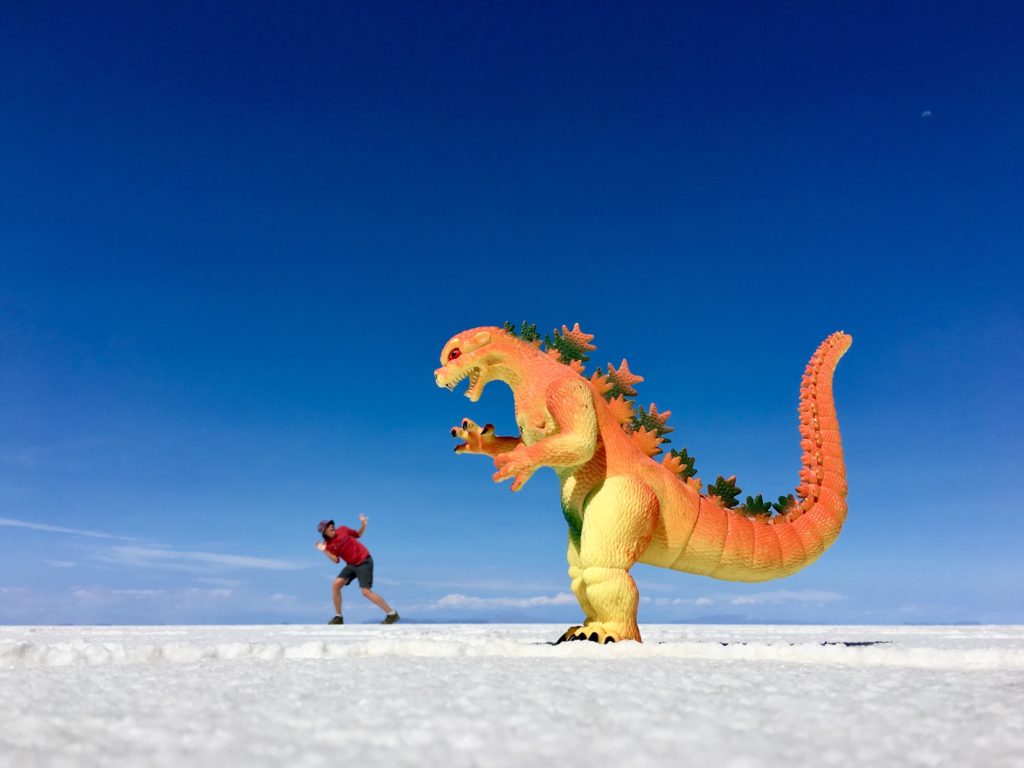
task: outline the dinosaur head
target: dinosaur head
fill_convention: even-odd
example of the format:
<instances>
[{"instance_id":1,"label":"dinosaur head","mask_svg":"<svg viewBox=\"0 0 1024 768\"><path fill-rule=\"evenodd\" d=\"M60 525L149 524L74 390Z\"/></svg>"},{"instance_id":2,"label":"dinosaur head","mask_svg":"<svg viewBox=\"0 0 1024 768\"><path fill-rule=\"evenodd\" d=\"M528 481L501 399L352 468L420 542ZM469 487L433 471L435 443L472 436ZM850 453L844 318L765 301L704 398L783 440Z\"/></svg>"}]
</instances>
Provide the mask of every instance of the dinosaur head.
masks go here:
<instances>
[{"instance_id":1,"label":"dinosaur head","mask_svg":"<svg viewBox=\"0 0 1024 768\"><path fill-rule=\"evenodd\" d=\"M451 338L443 347L440 358L441 367L435 370L435 380L438 386L452 390L464 379L469 378L469 386L464 395L473 402L477 401L487 383L498 379L513 386L521 380L522 363L526 358L538 354L535 346L517 339L498 327L479 327L462 332Z\"/></svg>"}]
</instances>

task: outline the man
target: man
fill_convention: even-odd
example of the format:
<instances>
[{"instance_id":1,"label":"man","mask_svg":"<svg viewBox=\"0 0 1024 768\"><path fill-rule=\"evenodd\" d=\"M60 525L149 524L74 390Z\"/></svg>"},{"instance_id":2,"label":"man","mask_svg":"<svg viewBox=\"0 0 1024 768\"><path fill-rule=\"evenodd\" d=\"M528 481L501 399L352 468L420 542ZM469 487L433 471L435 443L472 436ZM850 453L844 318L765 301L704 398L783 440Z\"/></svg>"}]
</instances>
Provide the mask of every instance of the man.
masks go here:
<instances>
[{"instance_id":1,"label":"man","mask_svg":"<svg viewBox=\"0 0 1024 768\"><path fill-rule=\"evenodd\" d=\"M333 583L333 603L337 614L327 623L332 624L343 624L341 593L342 588L357 578L364 596L387 613L381 624L391 624L399 620L399 616L382 597L372 591L373 573L373 560L367 548L358 540L365 531L367 524L367 516L360 514L361 528L357 531L345 526L336 527L333 520L323 520L318 525L318 530L324 539L315 545L321 551L333 562L337 563L344 559L346 564Z\"/></svg>"}]
</instances>

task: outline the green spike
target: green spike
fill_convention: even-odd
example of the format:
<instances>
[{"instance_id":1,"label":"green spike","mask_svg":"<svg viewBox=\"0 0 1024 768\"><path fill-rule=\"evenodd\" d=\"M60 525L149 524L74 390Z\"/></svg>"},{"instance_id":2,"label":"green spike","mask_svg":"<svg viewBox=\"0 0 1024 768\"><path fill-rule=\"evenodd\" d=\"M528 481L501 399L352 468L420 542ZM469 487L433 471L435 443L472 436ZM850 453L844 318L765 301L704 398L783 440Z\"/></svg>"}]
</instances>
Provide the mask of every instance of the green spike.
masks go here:
<instances>
[{"instance_id":1,"label":"green spike","mask_svg":"<svg viewBox=\"0 0 1024 768\"><path fill-rule=\"evenodd\" d=\"M523 321L520 330L520 337L527 342L533 342L539 338L536 328L536 324L530 324L526 321Z\"/></svg>"},{"instance_id":2,"label":"green spike","mask_svg":"<svg viewBox=\"0 0 1024 768\"><path fill-rule=\"evenodd\" d=\"M639 414L634 416L632 422L632 427L634 431L641 427L647 430L654 430L664 443L671 443L670 439L663 437L667 433L673 431L673 428L669 427L655 419L640 405L637 408Z\"/></svg>"},{"instance_id":3,"label":"green spike","mask_svg":"<svg viewBox=\"0 0 1024 768\"><path fill-rule=\"evenodd\" d=\"M724 507L731 509L738 505L737 496L741 493L741 489L737 487L735 477L727 481L723 476L719 475L715 483L708 488L708 493L717 497Z\"/></svg>"},{"instance_id":4,"label":"green spike","mask_svg":"<svg viewBox=\"0 0 1024 768\"><path fill-rule=\"evenodd\" d=\"M513 336L519 338L527 342L532 342L540 337L537 332L535 324L529 324L524 320L519 330L510 322L506 321L502 329Z\"/></svg>"},{"instance_id":5,"label":"green spike","mask_svg":"<svg viewBox=\"0 0 1024 768\"><path fill-rule=\"evenodd\" d=\"M606 377L613 385L611 389L604 394L605 401L609 401L617 397L622 396L631 399L636 397L635 389L631 394L618 380L616 376L610 373L606 374L601 368L597 368L597 373L602 376Z\"/></svg>"},{"instance_id":6,"label":"green spike","mask_svg":"<svg viewBox=\"0 0 1024 768\"><path fill-rule=\"evenodd\" d=\"M772 503L764 501L760 493L755 497L747 496L745 504L739 508L742 513L749 516L763 516L761 515L771 516L772 512Z\"/></svg>"},{"instance_id":7,"label":"green spike","mask_svg":"<svg viewBox=\"0 0 1024 768\"><path fill-rule=\"evenodd\" d=\"M559 330L555 329L552 336L545 336L544 341L546 348L556 350L560 356L561 362L567 365L575 360L585 364L591 358L584 353L585 349L576 343L571 339L563 335Z\"/></svg>"},{"instance_id":8,"label":"green spike","mask_svg":"<svg viewBox=\"0 0 1024 768\"><path fill-rule=\"evenodd\" d=\"M793 494L789 494L788 496L780 496L778 502L771 505L779 514L787 514L792 508L796 506L796 500Z\"/></svg>"},{"instance_id":9,"label":"green spike","mask_svg":"<svg viewBox=\"0 0 1024 768\"><path fill-rule=\"evenodd\" d=\"M688 455L686 447L680 450L672 449L670 452L671 456L678 458L681 464L685 468L678 476L684 480L696 476L697 472L695 468L695 458Z\"/></svg>"}]
</instances>

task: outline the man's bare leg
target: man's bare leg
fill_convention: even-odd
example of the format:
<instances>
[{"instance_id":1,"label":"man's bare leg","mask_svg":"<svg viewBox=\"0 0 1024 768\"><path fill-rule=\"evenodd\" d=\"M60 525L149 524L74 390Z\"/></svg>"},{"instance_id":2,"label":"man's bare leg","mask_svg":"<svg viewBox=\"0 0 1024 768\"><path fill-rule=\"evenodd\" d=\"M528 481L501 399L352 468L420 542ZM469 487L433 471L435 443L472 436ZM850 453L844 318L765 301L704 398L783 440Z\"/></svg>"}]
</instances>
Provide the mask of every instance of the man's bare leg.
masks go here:
<instances>
[{"instance_id":1,"label":"man's bare leg","mask_svg":"<svg viewBox=\"0 0 1024 768\"><path fill-rule=\"evenodd\" d=\"M338 616L342 615L342 602L341 593L342 587L346 585L346 582L340 578L334 580L332 587L332 596L336 614Z\"/></svg>"},{"instance_id":2,"label":"man's bare leg","mask_svg":"<svg viewBox=\"0 0 1024 768\"><path fill-rule=\"evenodd\" d=\"M393 613L392 609L384 599L369 588L363 587L362 592L364 596L387 613L388 614Z\"/></svg>"}]
</instances>

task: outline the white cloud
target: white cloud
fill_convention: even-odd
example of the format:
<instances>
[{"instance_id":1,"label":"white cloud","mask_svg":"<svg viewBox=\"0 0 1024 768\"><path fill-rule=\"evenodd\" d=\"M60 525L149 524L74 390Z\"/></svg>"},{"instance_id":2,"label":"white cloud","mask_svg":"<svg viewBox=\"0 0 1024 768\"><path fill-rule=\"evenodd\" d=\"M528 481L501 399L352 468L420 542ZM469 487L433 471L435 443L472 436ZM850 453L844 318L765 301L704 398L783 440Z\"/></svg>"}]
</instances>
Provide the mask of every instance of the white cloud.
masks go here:
<instances>
[{"instance_id":1,"label":"white cloud","mask_svg":"<svg viewBox=\"0 0 1024 768\"><path fill-rule=\"evenodd\" d=\"M284 560L198 551L161 549L129 546L115 546L96 554L96 558L102 561L128 566L161 568L174 570L197 571L201 572L227 567L264 570L297 570L307 568L309 564L302 564Z\"/></svg>"},{"instance_id":2,"label":"white cloud","mask_svg":"<svg viewBox=\"0 0 1024 768\"><path fill-rule=\"evenodd\" d=\"M79 587L72 590L72 596L77 600L104 600L110 597L139 598L149 598L167 595L166 590L148 589L100 589Z\"/></svg>"},{"instance_id":3,"label":"white cloud","mask_svg":"<svg viewBox=\"0 0 1024 768\"><path fill-rule=\"evenodd\" d=\"M6 518L0 518L0 526L16 527L47 532L70 534L79 536L130 541L136 540L131 537L121 536L102 532L78 529Z\"/></svg>"},{"instance_id":4,"label":"white cloud","mask_svg":"<svg viewBox=\"0 0 1024 768\"><path fill-rule=\"evenodd\" d=\"M712 605L714 602L711 598L704 597L690 599L682 598L656 598L652 600L653 604L660 606L695 606L699 607Z\"/></svg>"},{"instance_id":5,"label":"white cloud","mask_svg":"<svg viewBox=\"0 0 1024 768\"><path fill-rule=\"evenodd\" d=\"M196 583L209 584L222 587L231 588L236 588L242 586L245 582L244 580L238 579L211 577L197 577L193 579Z\"/></svg>"},{"instance_id":6,"label":"white cloud","mask_svg":"<svg viewBox=\"0 0 1024 768\"><path fill-rule=\"evenodd\" d=\"M0 448L0 463L28 469L35 469L43 466L52 465L68 467L76 467L103 446L113 444L111 440L99 438L60 441L49 445L33 445L14 448Z\"/></svg>"},{"instance_id":7,"label":"white cloud","mask_svg":"<svg viewBox=\"0 0 1024 768\"><path fill-rule=\"evenodd\" d=\"M659 592L668 592L678 590L679 585L645 580L634 575L634 579L640 592L642 593Z\"/></svg>"},{"instance_id":8,"label":"white cloud","mask_svg":"<svg viewBox=\"0 0 1024 768\"><path fill-rule=\"evenodd\" d=\"M164 589L117 589L78 587L72 590L72 596L77 602L108 605L121 604L128 600L143 600L148 601L158 597L162 601L182 603L187 602L204 601L210 599L220 600L234 596L232 590L223 588L209 589L192 588L168 590Z\"/></svg>"},{"instance_id":9,"label":"white cloud","mask_svg":"<svg viewBox=\"0 0 1024 768\"><path fill-rule=\"evenodd\" d=\"M739 596L731 599L730 603L735 606L792 603L826 603L847 599L844 595L834 592L811 590L779 590L749 595Z\"/></svg>"},{"instance_id":10,"label":"white cloud","mask_svg":"<svg viewBox=\"0 0 1024 768\"><path fill-rule=\"evenodd\" d=\"M459 594L448 594L436 601L433 607L442 608L456 608L480 609L502 607L524 608L563 605L576 605L576 597L568 593L561 593L553 596L538 596L522 598L502 597L484 598Z\"/></svg>"},{"instance_id":11,"label":"white cloud","mask_svg":"<svg viewBox=\"0 0 1024 768\"><path fill-rule=\"evenodd\" d=\"M410 585L414 584L419 587L429 589L491 591L507 592L517 590L540 592L559 589L565 584L565 580L551 581L525 581L521 579L470 579L426 580L418 579L384 581L375 578L375 582L386 583L397 585Z\"/></svg>"},{"instance_id":12,"label":"white cloud","mask_svg":"<svg viewBox=\"0 0 1024 768\"><path fill-rule=\"evenodd\" d=\"M60 560L44 560L43 563L52 567L63 568L70 568L75 567L76 563L72 561Z\"/></svg>"},{"instance_id":13,"label":"white cloud","mask_svg":"<svg viewBox=\"0 0 1024 768\"><path fill-rule=\"evenodd\" d=\"M103 624L127 625L157 623L161 624L244 623L264 623L268 621L322 621L334 613L329 610L329 594L324 600L311 603L276 595L270 597L259 590L191 587L146 588L110 587L88 584L79 584L67 589L0 587L0 624L52 624L56 622L80 625ZM361 607L367 618L378 618L379 611L366 600Z\"/></svg>"}]
</instances>

